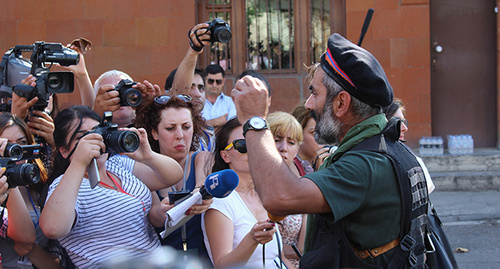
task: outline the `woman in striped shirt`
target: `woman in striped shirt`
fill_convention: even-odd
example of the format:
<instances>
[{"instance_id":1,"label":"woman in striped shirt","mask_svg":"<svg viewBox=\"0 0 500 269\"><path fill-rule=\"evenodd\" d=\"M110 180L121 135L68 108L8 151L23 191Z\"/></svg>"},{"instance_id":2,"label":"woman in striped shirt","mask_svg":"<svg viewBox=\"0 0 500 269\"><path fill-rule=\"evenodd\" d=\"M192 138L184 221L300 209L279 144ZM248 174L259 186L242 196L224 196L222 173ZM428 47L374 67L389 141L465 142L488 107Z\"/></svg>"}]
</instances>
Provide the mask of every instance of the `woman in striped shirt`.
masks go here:
<instances>
[{"instance_id":1,"label":"woman in striped shirt","mask_svg":"<svg viewBox=\"0 0 500 269\"><path fill-rule=\"evenodd\" d=\"M54 179L49 188L45 207L40 218L40 226L47 237L59 240L76 266L88 268L98 267L115 257L140 258L153 254L159 249L160 244L153 229L148 220L148 216L151 205L151 191L171 186L182 178L182 169L176 161L169 157L153 152L150 147L145 129L128 129L137 133L141 139L139 149L132 153L127 153L127 157L116 155L109 157L106 150L101 134L87 133L99 124L100 117L89 108L84 106L74 106L60 112L54 121L55 125L54 138L57 150L54 159L54 168L49 180ZM91 188L86 169L95 157L101 181L95 188Z\"/></svg>"}]
</instances>

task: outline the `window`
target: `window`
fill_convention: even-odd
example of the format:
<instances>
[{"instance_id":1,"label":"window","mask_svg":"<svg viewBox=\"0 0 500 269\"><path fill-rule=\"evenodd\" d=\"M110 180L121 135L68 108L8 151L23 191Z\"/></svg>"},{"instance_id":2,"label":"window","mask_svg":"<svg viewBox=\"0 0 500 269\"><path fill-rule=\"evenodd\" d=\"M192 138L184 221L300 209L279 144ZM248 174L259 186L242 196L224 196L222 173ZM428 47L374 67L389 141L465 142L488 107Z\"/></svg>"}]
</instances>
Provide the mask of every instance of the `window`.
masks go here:
<instances>
[{"instance_id":1,"label":"window","mask_svg":"<svg viewBox=\"0 0 500 269\"><path fill-rule=\"evenodd\" d=\"M246 4L247 32L247 54L246 68L259 70L280 69L280 70L293 69L295 64L293 55L294 47L294 29L293 0L248 0Z\"/></svg>"},{"instance_id":2,"label":"window","mask_svg":"<svg viewBox=\"0 0 500 269\"><path fill-rule=\"evenodd\" d=\"M204 66L213 63L219 63L230 74L236 74L246 69L254 69L266 73L295 73L303 69L303 64L309 64L319 60L327 45L327 39L334 32L344 33L343 27L345 23L345 0L249 0L245 1L225 0L198 0L198 15L199 21L210 21L217 17L229 22L233 34L231 42L224 44L216 43L211 45L210 50L206 50L199 63Z\"/></svg>"}]
</instances>

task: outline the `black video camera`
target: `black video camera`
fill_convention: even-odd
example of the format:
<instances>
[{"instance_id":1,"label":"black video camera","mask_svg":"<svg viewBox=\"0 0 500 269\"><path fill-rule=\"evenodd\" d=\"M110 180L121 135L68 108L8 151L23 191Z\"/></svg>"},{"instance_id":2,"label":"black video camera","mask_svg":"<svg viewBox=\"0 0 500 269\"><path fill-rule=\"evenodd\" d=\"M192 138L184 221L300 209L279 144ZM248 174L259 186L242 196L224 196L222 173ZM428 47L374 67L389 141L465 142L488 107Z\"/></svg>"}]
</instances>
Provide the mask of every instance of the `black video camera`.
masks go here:
<instances>
[{"instance_id":1,"label":"black video camera","mask_svg":"<svg viewBox=\"0 0 500 269\"><path fill-rule=\"evenodd\" d=\"M17 144L8 143L4 153L11 154L8 156L4 155L4 157L0 158L0 167L6 167L4 174L7 178L7 182L10 188L18 186L32 185L38 183L40 179L40 169L36 164L30 163L25 163L17 164L16 162L23 160L32 160L40 157L40 150L41 146L39 144L35 145L31 145L21 146Z\"/></svg>"},{"instance_id":2,"label":"black video camera","mask_svg":"<svg viewBox=\"0 0 500 269\"><path fill-rule=\"evenodd\" d=\"M70 93L74 91L74 76L72 72L63 71L61 72L50 72L50 68L53 63L58 63L63 66L76 65L79 61L79 54L75 51L65 47L58 43L46 43L43 41L38 41L31 45L17 45L6 52L0 65L0 84L1 82L0 96L11 96L12 90L18 95L26 98L30 100L35 97L39 99L32 109L43 111L47 106L50 95L54 93ZM34 87L20 83L28 74L32 74L36 79L36 87ZM32 51L30 61L25 60L22 56L22 52L28 52ZM49 67L45 67L45 63L52 63Z\"/></svg>"},{"instance_id":3,"label":"black video camera","mask_svg":"<svg viewBox=\"0 0 500 269\"><path fill-rule=\"evenodd\" d=\"M100 134L103 138L106 146L106 153L114 154L128 152L133 152L139 148L140 142L140 138L135 132L131 131L118 130L118 125L112 123L112 112L108 111L104 113L101 123L92 130L87 133L96 133Z\"/></svg>"},{"instance_id":4,"label":"black video camera","mask_svg":"<svg viewBox=\"0 0 500 269\"><path fill-rule=\"evenodd\" d=\"M135 107L139 106L142 102L143 98L141 93L138 89L132 88L132 86L138 84L135 82L131 81L127 79L122 79L115 88L114 90L118 91L119 93L120 102L120 106L128 106Z\"/></svg>"},{"instance_id":5,"label":"black video camera","mask_svg":"<svg viewBox=\"0 0 500 269\"><path fill-rule=\"evenodd\" d=\"M218 18L215 18L214 20L210 22L205 22L209 24L208 30L210 30L211 34L210 42L214 43L215 42L225 43L229 42L232 36L232 34L231 29L229 24L223 20Z\"/></svg>"}]
</instances>

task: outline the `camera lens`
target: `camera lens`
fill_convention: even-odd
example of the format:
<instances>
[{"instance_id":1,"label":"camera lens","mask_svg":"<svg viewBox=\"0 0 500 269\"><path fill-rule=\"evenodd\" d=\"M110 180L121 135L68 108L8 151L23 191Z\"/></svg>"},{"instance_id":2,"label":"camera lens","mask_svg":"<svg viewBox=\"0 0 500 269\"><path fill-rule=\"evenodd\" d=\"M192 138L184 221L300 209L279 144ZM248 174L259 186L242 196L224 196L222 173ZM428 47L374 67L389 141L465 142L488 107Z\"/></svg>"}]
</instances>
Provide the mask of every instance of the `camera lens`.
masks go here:
<instances>
[{"instance_id":1,"label":"camera lens","mask_svg":"<svg viewBox=\"0 0 500 269\"><path fill-rule=\"evenodd\" d=\"M108 151L112 153L130 152L134 152L139 146L140 141L139 137L135 132L129 131L121 131L117 130L110 133L105 140L105 143Z\"/></svg>"},{"instance_id":2,"label":"camera lens","mask_svg":"<svg viewBox=\"0 0 500 269\"><path fill-rule=\"evenodd\" d=\"M59 90L62 86L62 80L60 76L56 74L49 74L47 78L47 84L49 88L55 91Z\"/></svg>"},{"instance_id":3,"label":"camera lens","mask_svg":"<svg viewBox=\"0 0 500 269\"><path fill-rule=\"evenodd\" d=\"M17 144L13 143L7 143L6 147L4 151L3 157L7 157L15 159L21 159L23 155L23 150L21 146Z\"/></svg>"},{"instance_id":4,"label":"camera lens","mask_svg":"<svg viewBox=\"0 0 500 269\"><path fill-rule=\"evenodd\" d=\"M17 164L7 167L5 173L7 177L7 181L10 187L30 185L38 183L40 179L40 171L37 165L29 163L24 163L22 164Z\"/></svg>"},{"instance_id":5,"label":"camera lens","mask_svg":"<svg viewBox=\"0 0 500 269\"><path fill-rule=\"evenodd\" d=\"M120 97L121 105L126 106L136 107L139 106L142 102L142 95L140 91L136 89L132 88L127 88L129 89L124 90L121 95Z\"/></svg>"},{"instance_id":6,"label":"camera lens","mask_svg":"<svg viewBox=\"0 0 500 269\"><path fill-rule=\"evenodd\" d=\"M215 35L217 40L222 43L226 43L230 41L232 35L230 30L224 26L223 26L216 28L214 35Z\"/></svg>"},{"instance_id":7,"label":"camera lens","mask_svg":"<svg viewBox=\"0 0 500 269\"><path fill-rule=\"evenodd\" d=\"M128 133L124 134L121 140L122 140L123 148L127 152L132 152L136 150L139 146L140 140L137 134L133 132L126 132Z\"/></svg>"},{"instance_id":8,"label":"camera lens","mask_svg":"<svg viewBox=\"0 0 500 269\"><path fill-rule=\"evenodd\" d=\"M129 105L130 106L134 107L140 105L142 101L142 96L140 92L136 91L131 91L127 94L126 99L128 101L126 101Z\"/></svg>"}]
</instances>

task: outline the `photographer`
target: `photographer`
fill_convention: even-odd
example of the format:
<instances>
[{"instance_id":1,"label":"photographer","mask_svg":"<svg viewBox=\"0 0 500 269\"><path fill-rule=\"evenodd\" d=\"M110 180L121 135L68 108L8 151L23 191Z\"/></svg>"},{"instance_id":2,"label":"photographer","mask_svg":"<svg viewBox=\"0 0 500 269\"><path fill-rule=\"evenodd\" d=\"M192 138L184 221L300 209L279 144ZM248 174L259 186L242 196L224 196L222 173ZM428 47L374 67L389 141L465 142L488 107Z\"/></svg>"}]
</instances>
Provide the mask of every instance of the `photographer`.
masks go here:
<instances>
[{"instance_id":1,"label":"photographer","mask_svg":"<svg viewBox=\"0 0 500 269\"><path fill-rule=\"evenodd\" d=\"M178 182L182 177L182 169L174 160L166 156L152 152L145 129L128 129L137 134L140 139L139 149L131 153L125 153L129 158L124 158L117 155L110 156L106 153L107 145L99 133L88 133L100 122L100 117L87 106L73 106L60 112L55 119L55 127L54 138L57 150L54 157L53 170L49 179L55 179L49 188L47 200L40 219L40 227L49 238L57 239L67 251L76 267L97 267L108 260L122 256L129 258L140 258L159 251L160 243L148 219L151 206L151 191L168 187ZM92 189L86 171L95 157L101 182Z\"/></svg>"},{"instance_id":2,"label":"photographer","mask_svg":"<svg viewBox=\"0 0 500 269\"><path fill-rule=\"evenodd\" d=\"M115 70L111 70L104 73L95 81L94 88L96 95L93 110L99 115L103 115L104 111L109 111L113 112L113 122L118 124L119 127L127 127L132 126L135 115L135 107L121 105L120 93L118 91L114 90L121 80L126 80L133 81L133 79L127 74L121 71ZM132 86L132 88L139 90L143 96L148 95L155 96L160 94L161 90L159 86L155 84L152 84L146 80L141 83Z\"/></svg>"},{"instance_id":3,"label":"photographer","mask_svg":"<svg viewBox=\"0 0 500 269\"><path fill-rule=\"evenodd\" d=\"M95 95L93 90L92 83L88 74L83 53L87 48L84 44L84 48L82 48L82 45L78 45L83 42L76 42L78 39L67 45L67 47L75 51L79 54L79 60L78 64L65 67L58 65L63 69L68 71L72 71L75 76L77 85L79 89L81 100L81 104L91 107L94 105ZM90 50L90 42L88 47Z\"/></svg>"},{"instance_id":4,"label":"photographer","mask_svg":"<svg viewBox=\"0 0 500 269\"><path fill-rule=\"evenodd\" d=\"M40 159L36 159L31 162L37 166L40 171L40 181L33 185L26 186L22 185L25 182L11 182L21 185L16 192L20 192L23 203L28 210L29 222L32 225L34 234L36 231L36 241L29 243L21 243L4 240L0 240L0 253L2 253L2 261L5 266L17 266L19 265L31 267L33 265L39 268L61 268L62 249L58 248L58 243L48 239L43 233L38 224L41 208L41 204L39 200L43 188L47 181L47 174ZM35 144L34 138L25 122L21 119L9 113L2 113L0 116L0 152L3 156L7 143L17 143L22 146ZM48 250L54 248L55 254ZM27 162L22 160L20 163ZM11 187L17 187L11 184ZM29 233L30 229L25 231ZM17 176L12 176L17 179Z\"/></svg>"}]
</instances>

